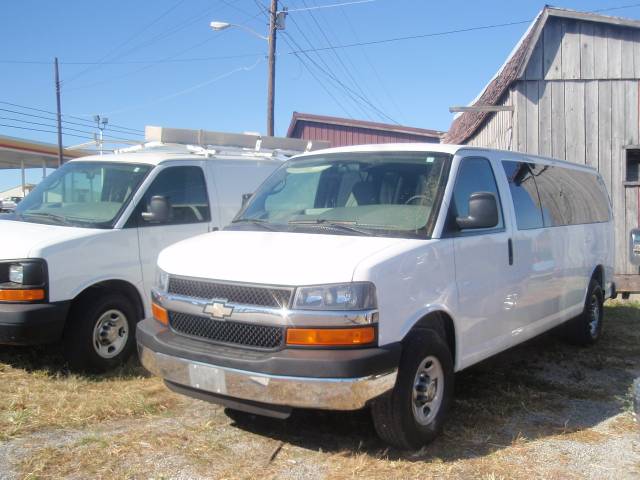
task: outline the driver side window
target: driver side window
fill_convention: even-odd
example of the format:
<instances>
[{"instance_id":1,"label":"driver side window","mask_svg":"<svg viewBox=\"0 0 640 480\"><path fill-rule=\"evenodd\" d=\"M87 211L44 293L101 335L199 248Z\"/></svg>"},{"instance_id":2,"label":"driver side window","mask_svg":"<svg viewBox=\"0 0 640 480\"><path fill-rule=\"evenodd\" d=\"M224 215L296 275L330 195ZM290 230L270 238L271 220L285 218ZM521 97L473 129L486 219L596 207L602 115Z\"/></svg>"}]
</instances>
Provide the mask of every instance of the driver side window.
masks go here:
<instances>
[{"instance_id":1,"label":"driver side window","mask_svg":"<svg viewBox=\"0 0 640 480\"><path fill-rule=\"evenodd\" d=\"M490 163L488 159L480 157L467 157L462 160L458 172L455 184L449 211L448 227L447 230L452 233L466 233L466 230L460 230L456 224L456 217L468 217L468 209L470 196L474 193L479 192L490 192L494 195L498 204L498 223L495 227L487 229L474 229L472 233L484 233L494 231L499 231L504 229L504 224L500 199L494 174Z\"/></svg>"},{"instance_id":2,"label":"driver side window","mask_svg":"<svg viewBox=\"0 0 640 480\"><path fill-rule=\"evenodd\" d=\"M132 218L136 221L136 226L153 226L159 224L149 223L142 219L142 212L148 211L149 204L152 197L157 196L163 196L168 200L170 207L169 221L163 225L189 224L209 222L211 218L209 202L204 174L201 168L196 166L165 167L155 178L138 205Z\"/></svg>"}]
</instances>

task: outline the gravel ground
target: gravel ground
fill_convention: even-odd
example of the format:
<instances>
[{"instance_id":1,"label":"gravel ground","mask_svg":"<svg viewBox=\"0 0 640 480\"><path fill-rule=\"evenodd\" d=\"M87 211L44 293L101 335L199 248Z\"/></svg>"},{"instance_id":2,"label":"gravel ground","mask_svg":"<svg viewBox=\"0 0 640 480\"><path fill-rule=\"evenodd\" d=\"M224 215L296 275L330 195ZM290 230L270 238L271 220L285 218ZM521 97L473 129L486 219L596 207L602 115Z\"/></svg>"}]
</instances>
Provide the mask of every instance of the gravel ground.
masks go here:
<instances>
[{"instance_id":1,"label":"gravel ground","mask_svg":"<svg viewBox=\"0 0 640 480\"><path fill-rule=\"evenodd\" d=\"M0 479L61 478L275 478L315 480L366 477L370 479L409 478L541 478L640 479L640 428L633 415L632 381L640 375L640 308L616 304L607 307L606 335L598 345L587 349L568 346L551 333L458 374L454 407L443 436L418 452L394 451L377 439L367 411L351 413L299 411L286 421L247 416L229 418L220 407L179 396L165 390L159 380L142 376L138 366L106 380L69 375L58 357L39 350L0 349ZM60 398L87 399L80 415L74 415ZM17 387L27 392L26 397L15 394ZM144 392L140 399L131 392Z\"/></svg>"}]
</instances>

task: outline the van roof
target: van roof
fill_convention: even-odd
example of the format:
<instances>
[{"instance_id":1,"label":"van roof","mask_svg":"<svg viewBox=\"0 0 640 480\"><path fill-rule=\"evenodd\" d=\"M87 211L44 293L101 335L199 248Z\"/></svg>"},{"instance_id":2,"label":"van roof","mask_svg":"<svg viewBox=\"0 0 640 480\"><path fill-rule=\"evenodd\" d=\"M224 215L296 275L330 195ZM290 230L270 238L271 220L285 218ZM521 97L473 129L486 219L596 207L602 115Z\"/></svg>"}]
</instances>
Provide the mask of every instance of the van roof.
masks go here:
<instances>
[{"instance_id":1,"label":"van roof","mask_svg":"<svg viewBox=\"0 0 640 480\"><path fill-rule=\"evenodd\" d=\"M211 160L256 161L281 163L287 160L288 156L282 155L277 151L264 151L258 152L248 149L217 150L212 148L208 149L196 146L170 145L165 144L151 145L147 144L138 149L132 148L101 155L91 155L74 159L69 162L116 162L145 164L155 166L167 161L184 160Z\"/></svg>"},{"instance_id":2,"label":"van roof","mask_svg":"<svg viewBox=\"0 0 640 480\"><path fill-rule=\"evenodd\" d=\"M492 152L504 154L506 159L515 160L525 160L534 163L539 163L553 165L565 166L570 168L583 169L591 171L597 171L595 168L588 166L547 157L511 151L464 145L450 144L424 143L387 143L382 144L358 145L325 149L296 155L294 158L299 158L322 154L369 152L436 152L454 155L461 151Z\"/></svg>"}]
</instances>

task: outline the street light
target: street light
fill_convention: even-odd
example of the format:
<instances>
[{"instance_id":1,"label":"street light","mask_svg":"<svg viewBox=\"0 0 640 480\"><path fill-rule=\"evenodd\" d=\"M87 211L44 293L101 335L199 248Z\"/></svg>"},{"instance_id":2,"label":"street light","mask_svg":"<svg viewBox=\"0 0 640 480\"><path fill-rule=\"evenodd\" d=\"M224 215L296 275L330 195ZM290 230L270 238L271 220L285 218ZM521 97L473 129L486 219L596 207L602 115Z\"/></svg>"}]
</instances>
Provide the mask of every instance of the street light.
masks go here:
<instances>
[{"instance_id":1,"label":"street light","mask_svg":"<svg viewBox=\"0 0 640 480\"><path fill-rule=\"evenodd\" d=\"M216 31L221 31L231 27L238 27L261 39L268 41L269 46L268 57L268 87L267 110L267 136L274 136L274 114L275 92L275 62L276 40L276 31L285 29L286 7L283 11L277 12L278 0L271 0L271 7L269 13L270 22L269 27L269 36L264 36L244 25L218 21L214 21L210 22L210 27Z\"/></svg>"},{"instance_id":2,"label":"street light","mask_svg":"<svg viewBox=\"0 0 640 480\"><path fill-rule=\"evenodd\" d=\"M218 31L226 30L231 27L235 27L240 28L261 39L269 42L269 37L260 34L254 30L244 25L218 21L210 21L210 26L213 30Z\"/></svg>"}]
</instances>

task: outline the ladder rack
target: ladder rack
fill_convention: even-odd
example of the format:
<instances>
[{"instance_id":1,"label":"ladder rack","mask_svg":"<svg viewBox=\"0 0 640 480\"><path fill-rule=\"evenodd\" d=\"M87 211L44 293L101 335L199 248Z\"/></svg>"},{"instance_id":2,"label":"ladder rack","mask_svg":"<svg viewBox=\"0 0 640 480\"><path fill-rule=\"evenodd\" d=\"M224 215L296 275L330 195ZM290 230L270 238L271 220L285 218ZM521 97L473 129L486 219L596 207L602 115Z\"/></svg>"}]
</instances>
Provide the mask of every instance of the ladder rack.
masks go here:
<instances>
[{"instance_id":1,"label":"ladder rack","mask_svg":"<svg viewBox=\"0 0 640 480\"><path fill-rule=\"evenodd\" d=\"M276 151L286 156L312 151L329 147L329 141L313 141L291 138L262 136L258 134L243 134L219 132L200 130L181 129L153 126L145 126L145 142L158 142L162 144L176 144L196 146L214 150L218 147L228 147L261 153L271 151Z\"/></svg>"}]
</instances>

